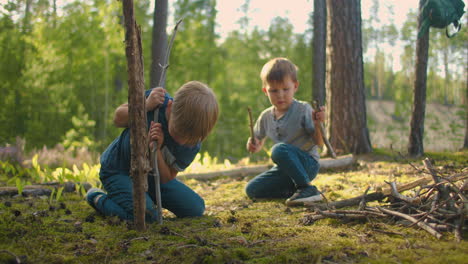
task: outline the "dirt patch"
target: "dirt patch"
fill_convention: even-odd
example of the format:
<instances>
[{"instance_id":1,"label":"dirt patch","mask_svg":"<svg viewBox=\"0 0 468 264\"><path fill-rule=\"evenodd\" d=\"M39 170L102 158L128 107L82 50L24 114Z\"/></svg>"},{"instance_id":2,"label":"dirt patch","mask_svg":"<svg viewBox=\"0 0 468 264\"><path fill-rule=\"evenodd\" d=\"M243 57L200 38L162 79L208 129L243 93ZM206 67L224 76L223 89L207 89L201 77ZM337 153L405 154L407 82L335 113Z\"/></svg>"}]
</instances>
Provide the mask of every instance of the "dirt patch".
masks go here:
<instances>
[{"instance_id":1,"label":"dirt patch","mask_svg":"<svg viewBox=\"0 0 468 264\"><path fill-rule=\"evenodd\" d=\"M424 147L425 151L450 151L460 149L463 145L465 126L465 112L463 108L456 106L446 106L439 104L427 104L426 111L424 134ZM409 137L411 112L400 118L394 115L395 109L395 102L390 101L368 100L367 102L368 124L372 146L379 148L388 148L391 146L397 150L406 150Z\"/></svg>"}]
</instances>

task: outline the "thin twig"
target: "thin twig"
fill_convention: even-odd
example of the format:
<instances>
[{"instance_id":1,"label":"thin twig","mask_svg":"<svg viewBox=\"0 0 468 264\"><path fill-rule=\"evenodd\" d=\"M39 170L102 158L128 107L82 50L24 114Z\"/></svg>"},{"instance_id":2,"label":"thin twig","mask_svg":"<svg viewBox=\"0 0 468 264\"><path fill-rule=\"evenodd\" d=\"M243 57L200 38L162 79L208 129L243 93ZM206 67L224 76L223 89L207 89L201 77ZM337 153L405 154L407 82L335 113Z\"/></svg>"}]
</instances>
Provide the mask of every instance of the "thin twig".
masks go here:
<instances>
[{"instance_id":1,"label":"thin twig","mask_svg":"<svg viewBox=\"0 0 468 264\"><path fill-rule=\"evenodd\" d=\"M20 264L21 262L20 258L10 251L6 250L0 250L0 253L5 253L10 255L14 257L17 264Z\"/></svg>"},{"instance_id":2,"label":"thin twig","mask_svg":"<svg viewBox=\"0 0 468 264\"><path fill-rule=\"evenodd\" d=\"M253 128L253 123L252 112L250 107L247 107L248 114L249 118L249 122L250 134L252 144L256 145L255 144L255 140Z\"/></svg>"},{"instance_id":3,"label":"thin twig","mask_svg":"<svg viewBox=\"0 0 468 264\"><path fill-rule=\"evenodd\" d=\"M399 193L395 182L390 182L384 181L391 186L391 195L396 198L400 200L404 201L410 204L419 204L421 203L421 199L418 197L413 197L415 198L408 197Z\"/></svg>"},{"instance_id":4,"label":"thin twig","mask_svg":"<svg viewBox=\"0 0 468 264\"><path fill-rule=\"evenodd\" d=\"M370 186L368 186L365 191L359 204L359 210L363 210L365 209L367 205L366 204L366 199L365 199L367 195L369 190L370 190Z\"/></svg>"},{"instance_id":5,"label":"thin twig","mask_svg":"<svg viewBox=\"0 0 468 264\"><path fill-rule=\"evenodd\" d=\"M398 212L392 210L386 209L383 208L378 206L377 208L384 213L402 218L414 223L415 222L417 222L418 221L414 218L408 215ZM443 236L440 233L431 227L422 222L418 222L417 225L426 231L433 235L438 239L439 239Z\"/></svg>"}]
</instances>

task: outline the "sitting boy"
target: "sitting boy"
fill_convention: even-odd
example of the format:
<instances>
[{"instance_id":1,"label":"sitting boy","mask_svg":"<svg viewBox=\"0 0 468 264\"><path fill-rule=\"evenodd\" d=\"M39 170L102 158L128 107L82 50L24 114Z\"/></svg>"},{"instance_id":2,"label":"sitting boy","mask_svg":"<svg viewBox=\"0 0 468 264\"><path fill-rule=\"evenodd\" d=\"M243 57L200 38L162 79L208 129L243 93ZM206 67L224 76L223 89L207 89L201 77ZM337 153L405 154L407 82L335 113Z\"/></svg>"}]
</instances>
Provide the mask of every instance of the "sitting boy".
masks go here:
<instances>
[{"instance_id":1,"label":"sitting boy","mask_svg":"<svg viewBox=\"0 0 468 264\"><path fill-rule=\"evenodd\" d=\"M200 149L201 143L208 135L216 123L219 111L216 96L210 88L201 82L191 81L180 87L172 99L161 86L145 92L146 99L147 119L149 130L149 140L158 142L157 156L161 185L161 195L162 207L172 212L178 217L184 217L201 216L205 210L204 200L190 188L176 179L177 174L189 166ZM130 176L130 130L128 126L128 104L124 104L115 109L114 122L117 127L126 127L118 138L114 140L101 156L100 180L108 194L97 188L90 189L86 196L87 202L100 213L109 216L115 215L125 220L133 220L133 215L132 180ZM154 177L148 177L148 192L146 196L146 221L153 222L157 220L157 212L155 208ZM152 122L156 107L159 107L158 123Z\"/></svg>"},{"instance_id":2,"label":"sitting boy","mask_svg":"<svg viewBox=\"0 0 468 264\"><path fill-rule=\"evenodd\" d=\"M266 63L263 67L260 75L263 87L262 89L272 105L261 113L254 127L254 139L249 138L246 146L248 151L255 153L261 150L267 137L271 138L275 144L272 148L271 157L276 166L254 178L246 185L246 193L251 198L287 198L286 205L294 205L306 202L320 201L322 196L315 186L309 184L316 176L320 167L319 163L318 144L323 144L320 131L317 127L319 121L323 121L325 116L323 111L314 112L308 103L296 100L293 95L298 91L299 84L297 77L297 68L290 60L283 58L275 58Z\"/></svg>"}]
</instances>

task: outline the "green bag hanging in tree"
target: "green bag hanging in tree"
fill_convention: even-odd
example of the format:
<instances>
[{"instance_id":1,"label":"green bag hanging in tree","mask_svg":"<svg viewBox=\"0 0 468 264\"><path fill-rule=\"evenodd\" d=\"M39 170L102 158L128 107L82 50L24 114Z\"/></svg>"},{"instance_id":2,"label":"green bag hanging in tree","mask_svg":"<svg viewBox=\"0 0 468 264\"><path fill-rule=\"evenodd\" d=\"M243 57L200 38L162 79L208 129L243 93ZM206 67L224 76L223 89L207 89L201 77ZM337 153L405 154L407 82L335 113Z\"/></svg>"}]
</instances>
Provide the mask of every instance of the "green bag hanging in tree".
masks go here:
<instances>
[{"instance_id":1,"label":"green bag hanging in tree","mask_svg":"<svg viewBox=\"0 0 468 264\"><path fill-rule=\"evenodd\" d=\"M427 0L423 7L422 13L422 17L423 21L420 30L418 34L418 38L427 33L430 27L442 28L446 28L446 35L450 38L454 36L461 29L460 19L464 13L464 9L465 3L461 0ZM449 35L447 27L453 23L456 29L456 33Z\"/></svg>"}]
</instances>

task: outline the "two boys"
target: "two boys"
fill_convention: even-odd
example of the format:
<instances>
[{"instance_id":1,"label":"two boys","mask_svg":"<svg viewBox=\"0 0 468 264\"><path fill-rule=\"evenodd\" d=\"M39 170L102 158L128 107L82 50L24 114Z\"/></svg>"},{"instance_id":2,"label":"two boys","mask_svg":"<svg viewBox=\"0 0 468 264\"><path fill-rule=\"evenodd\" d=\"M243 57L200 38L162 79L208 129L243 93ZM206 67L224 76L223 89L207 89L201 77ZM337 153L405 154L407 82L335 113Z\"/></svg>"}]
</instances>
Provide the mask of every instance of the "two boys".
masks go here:
<instances>
[{"instance_id":1,"label":"two boys","mask_svg":"<svg viewBox=\"0 0 468 264\"><path fill-rule=\"evenodd\" d=\"M286 204L291 205L308 201L321 201L321 195L315 186L309 184L316 176L319 169L317 144L322 138L314 124L324 119L323 111L314 113L309 104L293 99L299 85L296 66L285 58L276 58L266 63L261 72L262 90L273 105L261 113L256 123L254 130L254 139L248 138L247 149L251 152L258 152L262 147L267 136L275 142L272 151L272 159L276 166L252 179L246 187L246 193L251 198L288 198ZM199 216L204 213L204 201L198 194L176 179L177 173L188 167L200 149L200 144L214 127L218 117L218 105L214 92L203 83L193 81L183 85L172 99L161 87L146 91L146 102L150 141L158 140L158 165L161 176L161 190L162 206L171 211L178 217ZM130 140L129 131L127 127L122 133L106 150L101 157L101 165L100 178L107 193L95 188L88 191L86 198L90 205L104 215L116 215L125 220L133 220L132 180L129 175L130 163ZM115 126L128 127L128 105L124 104L117 108L114 119ZM146 194L147 221L152 222L157 219L157 212L154 208L155 194L150 191ZM154 111L160 105L159 117L160 123L152 123ZM148 177L149 190L153 190L153 177Z\"/></svg>"}]
</instances>

